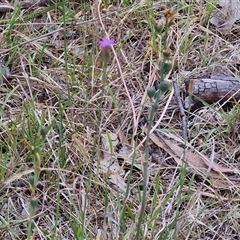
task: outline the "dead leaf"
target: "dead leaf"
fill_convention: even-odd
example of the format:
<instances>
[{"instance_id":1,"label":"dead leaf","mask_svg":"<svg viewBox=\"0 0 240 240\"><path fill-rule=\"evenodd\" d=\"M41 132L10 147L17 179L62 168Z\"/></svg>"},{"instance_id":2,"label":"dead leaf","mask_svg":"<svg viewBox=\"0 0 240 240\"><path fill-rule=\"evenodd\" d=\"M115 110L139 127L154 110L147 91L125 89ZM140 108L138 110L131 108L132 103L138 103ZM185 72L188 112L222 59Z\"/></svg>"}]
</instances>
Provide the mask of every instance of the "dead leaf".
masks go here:
<instances>
[{"instance_id":1,"label":"dead leaf","mask_svg":"<svg viewBox=\"0 0 240 240\"><path fill-rule=\"evenodd\" d=\"M102 158L99 164L99 165L101 173L105 174L109 174L109 181L118 187L118 188L121 192L125 192L126 190L126 184L123 178L124 174L125 176L125 172L120 166L116 156L114 154L114 150L118 143L118 141L117 134L113 133L109 133L107 134L102 134L101 143L102 141L103 159Z\"/></svg>"},{"instance_id":2,"label":"dead leaf","mask_svg":"<svg viewBox=\"0 0 240 240\"><path fill-rule=\"evenodd\" d=\"M204 154L197 153L193 153L189 150L185 150L176 144L171 141L166 139L162 140L160 140L154 133L150 135L150 139L157 145L163 149L170 155L174 158L178 165L182 166L184 162L183 160L187 161L188 164L193 167L196 168L205 176L208 174L212 179L211 182L214 187L221 188L225 188L240 185L239 181L230 181L227 176L226 177L223 173L239 173L238 169L234 168L228 168L218 164L216 162L212 162L210 160L208 157L203 155ZM211 162L211 167L210 172L209 169L208 170L210 163Z\"/></svg>"},{"instance_id":3,"label":"dead leaf","mask_svg":"<svg viewBox=\"0 0 240 240\"><path fill-rule=\"evenodd\" d=\"M183 162L181 159L184 155L184 149L180 147L176 144L170 141L171 140L164 139L164 143L163 141L161 141L154 133L150 135L150 139L157 145L163 149L170 155L172 156L177 163L178 165L182 166ZM188 163L200 169L207 169L207 165L202 160L199 156L195 156L190 152L186 150L185 151L185 159L190 161Z\"/></svg>"},{"instance_id":4,"label":"dead leaf","mask_svg":"<svg viewBox=\"0 0 240 240\"><path fill-rule=\"evenodd\" d=\"M120 129L118 133L118 137L119 139L122 144L126 144L129 145L127 138L124 133L123 130Z\"/></svg>"},{"instance_id":5,"label":"dead leaf","mask_svg":"<svg viewBox=\"0 0 240 240\"><path fill-rule=\"evenodd\" d=\"M240 4L239 0L219 0L219 3L218 3L222 8L214 13L213 16L210 20L211 23L215 25L222 34L225 35L229 34L231 30L234 23L239 19L240 19Z\"/></svg>"}]
</instances>

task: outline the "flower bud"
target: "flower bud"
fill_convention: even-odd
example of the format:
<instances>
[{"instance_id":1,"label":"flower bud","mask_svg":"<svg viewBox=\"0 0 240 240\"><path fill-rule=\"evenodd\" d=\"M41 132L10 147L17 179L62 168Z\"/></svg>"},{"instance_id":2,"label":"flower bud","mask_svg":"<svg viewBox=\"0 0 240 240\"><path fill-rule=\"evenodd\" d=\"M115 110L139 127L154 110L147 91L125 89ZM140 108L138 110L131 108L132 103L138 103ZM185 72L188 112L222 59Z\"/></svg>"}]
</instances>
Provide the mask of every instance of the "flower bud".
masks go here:
<instances>
[{"instance_id":1,"label":"flower bud","mask_svg":"<svg viewBox=\"0 0 240 240\"><path fill-rule=\"evenodd\" d=\"M159 87L160 91L164 93L164 92L168 91L168 90L170 86L170 84L166 81L161 81Z\"/></svg>"},{"instance_id":2,"label":"flower bud","mask_svg":"<svg viewBox=\"0 0 240 240\"><path fill-rule=\"evenodd\" d=\"M149 98L153 98L156 92L155 88L151 87L152 88L148 88L147 93L147 94Z\"/></svg>"},{"instance_id":3,"label":"flower bud","mask_svg":"<svg viewBox=\"0 0 240 240\"><path fill-rule=\"evenodd\" d=\"M162 70L164 75L167 75L170 71L172 68L172 64L169 60L168 62L164 62L162 66Z\"/></svg>"}]
</instances>

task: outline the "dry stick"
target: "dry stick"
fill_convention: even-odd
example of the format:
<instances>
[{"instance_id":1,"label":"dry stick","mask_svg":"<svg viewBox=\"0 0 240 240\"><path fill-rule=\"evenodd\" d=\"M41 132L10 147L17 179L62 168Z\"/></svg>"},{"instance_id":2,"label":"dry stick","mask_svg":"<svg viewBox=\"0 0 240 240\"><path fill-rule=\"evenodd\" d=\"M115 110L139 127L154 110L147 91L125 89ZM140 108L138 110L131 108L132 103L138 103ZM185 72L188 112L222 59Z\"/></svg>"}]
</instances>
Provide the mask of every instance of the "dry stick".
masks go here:
<instances>
[{"instance_id":1,"label":"dry stick","mask_svg":"<svg viewBox=\"0 0 240 240\"><path fill-rule=\"evenodd\" d=\"M182 118L182 131L183 137L186 143L188 141L187 128L187 121L185 113L181 99L179 90L178 85L176 81L177 80L173 80L173 85L175 93L175 96L179 106L180 112L180 114Z\"/></svg>"},{"instance_id":2,"label":"dry stick","mask_svg":"<svg viewBox=\"0 0 240 240\"><path fill-rule=\"evenodd\" d=\"M124 78L123 74L119 60L117 56L117 54L113 46L111 46L112 51L114 55L116 61L120 76L122 81L128 98L132 109L133 117L133 131L134 133L136 128L137 130L137 123L135 109L130 95L125 81ZM106 30L101 17L101 5L102 1L100 0L98 4L98 15L99 21L101 26L104 31L107 38L110 39L110 38Z\"/></svg>"},{"instance_id":3,"label":"dry stick","mask_svg":"<svg viewBox=\"0 0 240 240\"><path fill-rule=\"evenodd\" d=\"M0 52L0 54L4 54L9 52L13 50L18 47L20 47L31 42L42 39L43 38L47 37L62 30L62 28L56 30L43 35L29 40L21 43L8 49L6 49Z\"/></svg>"},{"instance_id":4,"label":"dry stick","mask_svg":"<svg viewBox=\"0 0 240 240\"><path fill-rule=\"evenodd\" d=\"M23 75L26 81L29 91L29 92L31 99L33 99L32 88L30 87L29 76L26 71L25 68L25 66L23 62L23 58L21 56L20 60L23 73ZM28 94L26 94L26 92L22 89L25 95L26 99L28 98ZM22 88L22 86L20 83L19 83L21 87Z\"/></svg>"}]
</instances>

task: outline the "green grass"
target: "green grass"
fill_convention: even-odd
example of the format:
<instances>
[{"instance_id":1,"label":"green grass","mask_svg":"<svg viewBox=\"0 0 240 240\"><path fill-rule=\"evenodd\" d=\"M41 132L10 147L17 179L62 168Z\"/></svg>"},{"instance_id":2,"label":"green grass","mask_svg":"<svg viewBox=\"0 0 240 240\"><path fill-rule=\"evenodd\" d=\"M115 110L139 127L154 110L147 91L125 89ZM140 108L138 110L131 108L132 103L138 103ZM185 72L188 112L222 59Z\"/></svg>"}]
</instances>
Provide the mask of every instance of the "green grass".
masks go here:
<instances>
[{"instance_id":1,"label":"green grass","mask_svg":"<svg viewBox=\"0 0 240 240\"><path fill-rule=\"evenodd\" d=\"M239 206L239 187L220 189L215 187L194 166L186 164L185 155L181 156L184 164L178 167L172 155L151 140L150 133L159 118L163 117L156 131L167 139L189 151L183 144L181 119L178 106L171 97L171 79L176 79L182 92L184 79L201 75L212 74L214 68L226 64L230 71L236 74L237 62L222 53L232 51L233 46L237 48L237 42L217 35L209 20L214 12L217 2L209 1L198 6L197 2L171 1L166 4L178 12L174 23L169 29L163 28L165 4L159 2L103 1L100 10L103 25L110 37L116 39L115 56L111 50L107 64L103 62L99 40L106 35L100 21L96 3L62 0L42 8L37 5L23 11L15 0L15 11L2 14L0 21L0 64L0 84L0 239L7 239L135 239L163 240L172 239L237 239L239 226L237 213ZM209 105L203 101L203 107L189 113L188 128L189 143L185 143L194 153L198 151L210 158L213 147L217 163L239 168L238 132L239 107L237 103L228 111L218 105ZM158 89L151 100L147 95L146 88L154 86L154 81L159 82L161 87L164 80L170 83L168 91ZM136 128L133 110L138 120ZM158 74L152 75L155 68ZM216 114L222 118L216 120Z\"/></svg>"}]
</instances>

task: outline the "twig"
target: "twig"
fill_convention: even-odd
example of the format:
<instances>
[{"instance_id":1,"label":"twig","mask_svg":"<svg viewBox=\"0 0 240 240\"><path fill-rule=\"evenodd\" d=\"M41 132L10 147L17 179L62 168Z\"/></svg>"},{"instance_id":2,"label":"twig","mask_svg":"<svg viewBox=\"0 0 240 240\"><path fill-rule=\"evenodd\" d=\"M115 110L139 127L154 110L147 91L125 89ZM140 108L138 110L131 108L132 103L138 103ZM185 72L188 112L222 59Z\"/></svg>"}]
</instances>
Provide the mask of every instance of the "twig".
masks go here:
<instances>
[{"instance_id":1,"label":"twig","mask_svg":"<svg viewBox=\"0 0 240 240\"><path fill-rule=\"evenodd\" d=\"M130 95L125 81L124 78L123 74L119 60L117 56L117 54L113 46L111 46L112 51L116 60L117 65L121 79L123 83L125 90L131 106L133 115L133 131L134 133L136 128L137 130L137 123L135 109L133 104L132 99ZM101 15L101 7L102 1L100 0L98 4L98 11L97 11L100 24L105 33L106 37L110 39L110 38L103 23Z\"/></svg>"},{"instance_id":2,"label":"twig","mask_svg":"<svg viewBox=\"0 0 240 240\"><path fill-rule=\"evenodd\" d=\"M13 50L18 47L20 47L34 41L42 39L49 36L62 30L64 28L59 28L61 29L58 29L54 31L52 31L48 33L32 39L28 40L24 42L20 43L19 44L7 49L0 51L0 54L4 54L9 52Z\"/></svg>"},{"instance_id":3,"label":"twig","mask_svg":"<svg viewBox=\"0 0 240 240\"><path fill-rule=\"evenodd\" d=\"M188 141L187 128L187 120L184 109L180 95L179 89L176 80L173 80L173 85L176 99L178 103L180 111L180 114L182 118L182 131L183 137L186 143Z\"/></svg>"}]
</instances>

